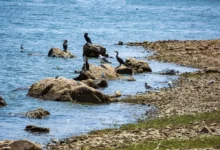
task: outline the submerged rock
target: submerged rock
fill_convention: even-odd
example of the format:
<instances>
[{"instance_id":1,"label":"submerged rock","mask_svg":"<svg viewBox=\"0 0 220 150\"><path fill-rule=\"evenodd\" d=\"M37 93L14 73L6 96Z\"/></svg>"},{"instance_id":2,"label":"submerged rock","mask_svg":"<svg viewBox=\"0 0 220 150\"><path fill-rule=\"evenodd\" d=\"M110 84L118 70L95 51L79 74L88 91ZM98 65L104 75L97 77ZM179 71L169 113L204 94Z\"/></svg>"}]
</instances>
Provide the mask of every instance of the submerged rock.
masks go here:
<instances>
[{"instance_id":1,"label":"submerged rock","mask_svg":"<svg viewBox=\"0 0 220 150\"><path fill-rule=\"evenodd\" d=\"M74 58L75 56L71 54L71 52L67 50L66 52L57 48L51 48L49 52L48 53L48 57L52 57L63 58Z\"/></svg>"},{"instance_id":2,"label":"submerged rock","mask_svg":"<svg viewBox=\"0 0 220 150\"><path fill-rule=\"evenodd\" d=\"M3 107L7 105L7 104L4 99L0 96L0 107Z\"/></svg>"},{"instance_id":3,"label":"submerged rock","mask_svg":"<svg viewBox=\"0 0 220 150\"><path fill-rule=\"evenodd\" d=\"M31 111L30 111L26 113L25 112L25 116L30 117L28 118L42 119L42 118L47 116L51 114L47 111L41 108L38 108L38 109Z\"/></svg>"},{"instance_id":4,"label":"submerged rock","mask_svg":"<svg viewBox=\"0 0 220 150\"><path fill-rule=\"evenodd\" d=\"M27 131L29 131L33 133L49 133L50 131L50 129L48 128L40 127L32 125L27 125L25 129Z\"/></svg>"},{"instance_id":5,"label":"submerged rock","mask_svg":"<svg viewBox=\"0 0 220 150\"><path fill-rule=\"evenodd\" d=\"M180 72L178 71L173 70L175 69L166 69L164 70L160 71L162 72L158 72L162 75L176 75Z\"/></svg>"},{"instance_id":6,"label":"submerged rock","mask_svg":"<svg viewBox=\"0 0 220 150\"><path fill-rule=\"evenodd\" d=\"M116 44L118 45L122 45L125 44L121 41L120 41Z\"/></svg>"},{"instance_id":7,"label":"submerged rock","mask_svg":"<svg viewBox=\"0 0 220 150\"><path fill-rule=\"evenodd\" d=\"M106 48L103 47L99 45L91 44L85 44L83 47L83 56L90 57L99 57L97 56L101 55L105 56L106 54Z\"/></svg>"},{"instance_id":8,"label":"submerged rock","mask_svg":"<svg viewBox=\"0 0 220 150\"><path fill-rule=\"evenodd\" d=\"M3 140L5 141L0 141L0 149L3 150L43 150L42 146L39 144L26 140Z\"/></svg>"},{"instance_id":9,"label":"submerged rock","mask_svg":"<svg viewBox=\"0 0 220 150\"><path fill-rule=\"evenodd\" d=\"M103 87L101 88L106 87L108 86L108 84L106 80L97 80L99 81L96 80L89 79L81 81L87 85L87 86L97 89L98 88L100 88Z\"/></svg>"},{"instance_id":10,"label":"submerged rock","mask_svg":"<svg viewBox=\"0 0 220 150\"><path fill-rule=\"evenodd\" d=\"M32 85L28 92L29 96L46 100L65 101L80 102L102 103L105 103L110 102L110 98L99 91L95 89L90 87L83 83L61 77L60 77L56 79L54 78L47 78L37 82Z\"/></svg>"},{"instance_id":11,"label":"submerged rock","mask_svg":"<svg viewBox=\"0 0 220 150\"><path fill-rule=\"evenodd\" d=\"M147 62L141 60L137 60L133 58L127 58L125 62L128 67L132 68L135 72L136 73L151 72L152 72L152 70L148 64Z\"/></svg>"},{"instance_id":12,"label":"submerged rock","mask_svg":"<svg viewBox=\"0 0 220 150\"><path fill-rule=\"evenodd\" d=\"M81 81L83 80L92 79L94 80L95 79L103 79L105 80L114 79L118 78L118 74L116 72L114 67L113 67L109 64L103 64L99 66L91 65L90 64L90 68L91 72L87 71L85 71L81 72L79 76L73 79Z\"/></svg>"}]
</instances>

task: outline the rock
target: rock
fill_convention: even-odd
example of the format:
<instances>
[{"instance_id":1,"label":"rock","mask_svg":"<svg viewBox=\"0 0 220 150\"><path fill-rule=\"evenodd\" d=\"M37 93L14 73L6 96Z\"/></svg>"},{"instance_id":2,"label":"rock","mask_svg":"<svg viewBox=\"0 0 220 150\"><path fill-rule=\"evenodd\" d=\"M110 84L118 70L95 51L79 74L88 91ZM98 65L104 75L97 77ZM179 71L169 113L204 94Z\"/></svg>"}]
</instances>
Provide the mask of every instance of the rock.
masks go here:
<instances>
[{"instance_id":1,"label":"rock","mask_svg":"<svg viewBox=\"0 0 220 150\"><path fill-rule=\"evenodd\" d=\"M176 75L180 72L178 71L173 70L175 69L166 69L164 70L160 71L162 72L158 72L162 75Z\"/></svg>"},{"instance_id":2,"label":"rock","mask_svg":"<svg viewBox=\"0 0 220 150\"><path fill-rule=\"evenodd\" d=\"M46 100L64 101L81 102L101 103L105 103L110 102L110 98L106 95L103 94L99 91L92 88L81 82L78 82L74 80L67 79L63 77L60 77L56 79L54 78L47 78L37 82L32 85L28 92L29 96Z\"/></svg>"},{"instance_id":3,"label":"rock","mask_svg":"<svg viewBox=\"0 0 220 150\"><path fill-rule=\"evenodd\" d=\"M200 130L200 133L208 133L206 134L211 133L212 133L212 131L206 126L204 127Z\"/></svg>"},{"instance_id":4,"label":"rock","mask_svg":"<svg viewBox=\"0 0 220 150\"><path fill-rule=\"evenodd\" d=\"M108 82L105 80L101 80L97 85L100 87L105 88L103 87L108 87Z\"/></svg>"},{"instance_id":5,"label":"rock","mask_svg":"<svg viewBox=\"0 0 220 150\"><path fill-rule=\"evenodd\" d=\"M64 51L57 48L51 48L49 52L48 53L48 57L52 57L63 58L74 58L75 56L71 54L71 52L67 50L67 52L64 52Z\"/></svg>"},{"instance_id":6,"label":"rock","mask_svg":"<svg viewBox=\"0 0 220 150\"><path fill-rule=\"evenodd\" d=\"M78 80L80 81L90 79L106 79L104 80L114 79L118 78L118 74L116 72L114 67L113 67L109 64L103 64L99 66L91 65L90 64L90 68L91 72L87 71L82 72L78 77L74 78L74 80ZM105 78L102 77L103 72L105 74Z\"/></svg>"},{"instance_id":7,"label":"rock","mask_svg":"<svg viewBox=\"0 0 220 150\"><path fill-rule=\"evenodd\" d=\"M152 72L152 70L148 64L147 62L139 60L137 60L133 58L127 58L125 62L128 67L134 69L135 72L138 73L148 72Z\"/></svg>"},{"instance_id":8,"label":"rock","mask_svg":"<svg viewBox=\"0 0 220 150\"><path fill-rule=\"evenodd\" d=\"M25 129L27 131L29 131L33 133L49 133L50 131L50 129L48 128L40 127L32 125L27 125Z\"/></svg>"},{"instance_id":9,"label":"rock","mask_svg":"<svg viewBox=\"0 0 220 150\"><path fill-rule=\"evenodd\" d=\"M3 107L7 105L7 104L4 99L0 96L0 107Z\"/></svg>"},{"instance_id":10,"label":"rock","mask_svg":"<svg viewBox=\"0 0 220 150\"><path fill-rule=\"evenodd\" d=\"M99 57L97 56L101 55L105 56L106 54L106 48L103 47L99 45L91 44L85 44L83 47L83 56L90 57Z\"/></svg>"},{"instance_id":11,"label":"rock","mask_svg":"<svg viewBox=\"0 0 220 150\"><path fill-rule=\"evenodd\" d=\"M118 74L131 74L129 75L133 74L133 69L131 68L129 68L123 65L121 65L121 66L115 69Z\"/></svg>"},{"instance_id":12,"label":"rock","mask_svg":"<svg viewBox=\"0 0 220 150\"><path fill-rule=\"evenodd\" d=\"M120 41L116 44L118 45L122 45L125 44L121 41Z\"/></svg>"},{"instance_id":13,"label":"rock","mask_svg":"<svg viewBox=\"0 0 220 150\"><path fill-rule=\"evenodd\" d=\"M0 150L7 150L5 149L12 150L43 150L42 146L39 144L26 140L14 140L16 141L10 140L3 140L5 141L0 141Z\"/></svg>"},{"instance_id":14,"label":"rock","mask_svg":"<svg viewBox=\"0 0 220 150\"><path fill-rule=\"evenodd\" d=\"M110 96L112 98L116 98L121 96L121 92L120 91L116 91L115 94Z\"/></svg>"},{"instance_id":15,"label":"rock","mask_svg":"<svg viewBox=\"0 0 220 150\"><path fill-rule=\"evenodd\" d=\"M30 117L28 118L42 119L42 118L47 116L51 114L47 111L41 108L38 108L38 109L31 111L30 111L26 113L25 112L25 116Z\"/></svg>"},{"instance_id":16,"label":"rock","mask_svg":"<svg viewBox=\"0 0 220 150\"><path fill-rule=\"evenodd\" d=\"M96 80L90 79L85 80L81 81L88 86L96 89L99 88L99 87L95 81Z\"/></svg>"}]
</instances>

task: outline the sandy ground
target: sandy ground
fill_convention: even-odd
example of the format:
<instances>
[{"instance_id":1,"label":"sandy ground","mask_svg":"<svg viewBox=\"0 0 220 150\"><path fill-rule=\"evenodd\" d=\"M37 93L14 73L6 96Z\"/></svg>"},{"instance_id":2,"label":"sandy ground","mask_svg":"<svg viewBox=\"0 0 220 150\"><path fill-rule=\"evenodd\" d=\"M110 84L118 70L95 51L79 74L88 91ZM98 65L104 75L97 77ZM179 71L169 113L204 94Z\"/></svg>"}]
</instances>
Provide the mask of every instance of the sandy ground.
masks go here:
<instances>
[{"instance_id":1,"label":"sandy ground","mask_svg":"<svg viewBox=\"0 0 220 150\"><path fill-rule=\"evenodd\" d=\"M167 62L171 62L183 65L200 68L201 70L194 73L182 74L177 82L175 82L173 88L165 89L161 89L160 92L149 92L124 99L124 102L148 104L154 104L159 108L158 117L167 117L176 114L180 115L187 114L193 114L203 112L208 112L218 110L220 110L220 39L215 40L191 41L161 41L137 43L127 43L131 46L142 46L149 50L154 50L156 51L155 55L148 57L151 59ZM112 130L109 132L100 134L95 132L88 135L76 137L72 137L60 142L60 141L55 144L48 144L48 149L61 150L89 148L87 149L95 149L100 148L105 149L108 147L112 148L147 140L170 139L187 139L204 135L220 135L220 123L207 124L194 124L191 126L177 128L172 128L168 127L160 130L155 129L127 131L125 130ZM202 132L202 128L212 129L207 132Z\"/></svg>"}]
</instances>

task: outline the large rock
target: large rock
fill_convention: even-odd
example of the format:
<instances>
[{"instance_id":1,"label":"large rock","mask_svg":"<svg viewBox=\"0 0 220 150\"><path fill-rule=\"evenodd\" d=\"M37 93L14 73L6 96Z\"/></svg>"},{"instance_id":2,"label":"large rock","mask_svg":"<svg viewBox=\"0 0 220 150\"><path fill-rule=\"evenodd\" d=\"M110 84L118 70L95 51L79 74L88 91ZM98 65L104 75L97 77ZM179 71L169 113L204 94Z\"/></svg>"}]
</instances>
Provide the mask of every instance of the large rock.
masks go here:
<instances>
[{"instance_id":1,"label":"large rock","mask_svg":"<svg viewBox=\"0 0 220 150\"><path fill-rule=\"evenodd\" d=\"M147 62L141 60L137 60L133 58L127 58L125 62L127 66L133 69L134 69L135 73L151 72L152 72L152 70L148 64Z\"/></svg>"},{"instance_id":2,"label":"large rock","mask_svg":"<svg viewBox=\"0 0 220 150\"><path fill-rule=\"evenodd\" d=\"M0 150L41 150L43 149L41 145L27 140L15 140L17 141L9 140L3 140L5 141L0 141Z\"/></svg>"},{"instance_id":3,"label":"large rock","mask_svg":"<svg viewBox=\"0 0 220 150\"><path fill-rule=\"evenodd\" d=\"M4 99L0 96L0 107L3 107L7 105L7 104Z\"/></svg>"},{"instance_id":4,"label":"large rock","mask_svg":"<svg viewBox=\"0 0 220 150\"><path fill-rule=\"evenodd\" d=\"M48 128L40 127L33 125L27 125L25 129L27 131L34 133L49 133L50 131L50 129Z\"/></svg>"},{"instance_id":5,"label":"large rock","mask_svg":"<svg viewBox=\"0 0 220 150\"><path fill-rule=\"evenodd\" d=\"M71 54L71 52L67 50L66 52L57 48L51 48L49 52L48 53L48 57L52 57L63 58L74 58L75 56Z\"/></svg>"},{"instance_id":6,"label":"large rock","mask_svg":"<svg viewBox=\"0 0 220 150\"><path fill-rule=\"evenodd\" d=\"M84 71L77 77L73 79L81 81L83 80L92 79L94 80L95 79L106 79L104 80L114 79L118 78L118 74L116 72L114 67L113 67L109 64L103 64L99 66L91 65L90 66L91 73L90 71Z\"/></svg>"},{"instance_id":7,"label":"large rock","mask_svg":"<svg viewBox=\"0 0 220 150\"><path fill-rule=\"evenodd\" d=\"M108 86L108 84L106 80L96 80L89 79L81 81L86 84L88 86L96 89L99 88L103 88Z\"/></svg>"},{"instance_id":8,"label":"large rock","mask_svg":"<svg viewBox=\"0 0 220 150\"><path fill-rule=\"evenodd\" d=\"M118 74L128 74L132 75L133 73L133 69L125 66L123 65L121 65L121 66L115 69Z\"/></svg>"},{"instance_id":9,"label":"large rock","mask_svg":"<svg viewBox=\"0 0 220 150\"><path fill-rule=\"evenodd\" d=\"M28 93L29 96L33 97L47 100L64 101L83 102L99 103L103 103L110 102L110 98L102 93L95 89L90 87L83 83L61 77L57 78L47 78L33 84L29 90Z\"/></svg>"},{"instance_id":10,"label":"large rock","mask_svg":"<svg viewBox=\"0 0 220 150\"><path fill-rule=\"evenodd\" d=\"M42 119L42 118L47 116L51 114L47 111L41 108L38 108L38 109L31 111L30 111L26 113L25 112L25 116L26 116L30 118L38 119Z\"/></svg>"},{"instance_id":11,"label":"large rock","mask_svg":"<svg viewBox=\"0 0 220 150\"><path fill-rule=\"evenodd\" d=\"M85 44L83 47L83 56L92 57L99 57L97 56L101 55L105 56L106 54L106 48L103 47L99 45L91 44Z\"/></svg>"}]
</instances>

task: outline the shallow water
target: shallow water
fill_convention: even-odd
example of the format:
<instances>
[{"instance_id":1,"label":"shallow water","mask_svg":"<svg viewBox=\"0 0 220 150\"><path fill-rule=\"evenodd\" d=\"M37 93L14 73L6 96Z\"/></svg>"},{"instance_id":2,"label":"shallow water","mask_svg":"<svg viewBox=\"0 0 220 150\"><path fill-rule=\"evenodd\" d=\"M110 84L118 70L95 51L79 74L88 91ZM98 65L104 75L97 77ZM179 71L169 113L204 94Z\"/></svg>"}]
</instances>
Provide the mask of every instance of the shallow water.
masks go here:
<instances>
[{"instance_id":1,"label":"shallow water","mask_svg":"<svg viewBox=\"0 0 220 150\"><path fill-rule=\"evenodd\" d=\"M0 41L1 45L0 62L0 94L7 102L8 106L0 109L0 140L7 139L18 139L25 138L45 144L52 138L57 139L89 132L90 130L112 127L116 127L121 124L134 122L144 114L149 108L145 106L117 103L105 105L86 105L39 100L26 96L28 90L23 90L13 91L14 89L27 87L36 82L47 77L63 76L70 79L77 76L73 71L82 68L82 47L85 43L83 36L83 32L88 32L92 42L103 45L111 56L115 56L114 50L118 50L120 56L124 59L130 56L145 60L144 56L152 54L139 47L114 46L119 40L126 42L133 41L149 41L175 39L183 40L186 39L205 39L220 38L220 32L219 28L220 20L220 1L214 0L212 2L205 0L186 1L168 0L160 0L156 2L152 0L121 0L123 1L109 0L104 1L98 0L92 0L88 1L80 0L67 1L51 0L20 0L14 1L0 0ZM153 73L135 75L136 82L128 82L121 80L113 81L109 81L109 87L100 90L107 94L113 94L116 90L120 90L124 96L146 91L144 84L146 82L154 88L167 87L167 81L171 79L177 79L179 76L163 76L156 73L164 69L173 69L183 72L194 71L194 69L167 63L161 63L153 61L148 61L153 70ZM78 57L74 59L64 59L48 58L47 53L51 47L55 47L62 48L62 42L66 38L69 42L69 50ZM40 107L50 111L51 116L42 120L37 120L21 117L19 114L38 108ZM25 126L31 124L51 128L51 133L44 135L34 135L30 134L24 130ZM90 59L89 62L93 64L99 64L98 59ZM23 44L25 52L20 54L20 44ZM114 67L118 65L115 59L110 59ZM29 56L28 53L44 55L42 56Z\"/></svg>"}]
</instances>

